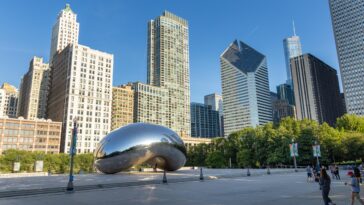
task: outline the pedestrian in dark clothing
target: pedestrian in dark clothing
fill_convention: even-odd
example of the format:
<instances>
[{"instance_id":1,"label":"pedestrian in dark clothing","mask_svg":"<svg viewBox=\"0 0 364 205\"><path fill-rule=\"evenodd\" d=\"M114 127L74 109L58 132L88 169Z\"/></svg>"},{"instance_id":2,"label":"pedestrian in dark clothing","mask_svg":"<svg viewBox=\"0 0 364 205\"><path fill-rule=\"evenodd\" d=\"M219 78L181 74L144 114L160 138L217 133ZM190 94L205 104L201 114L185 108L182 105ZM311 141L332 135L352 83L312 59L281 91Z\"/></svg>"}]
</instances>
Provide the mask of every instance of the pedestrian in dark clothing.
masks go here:
<instances>
[{"instance_id":1,"label":"pedestrian in dark clothing","mask_svg":"<svg viewBox=\"0 0 364 205\"><path fill-rule=\"evenodd\" d=\"M339 168L336 164L335 167L335 172L334 170L335 177L337 180L341 180L340 175Z\"/></svg>"},{"instance_id":2,"label":"pedestrian in dark clothing","mask_svg":"<svg viewBox=\"0 0 364 205\"><path fill-rule=\"evenodd\" d=\"M325 205L334 204L330 198L329 199L329 194L330 190L331 180L329 176L326 171L326 169L321 169L320 178L320 188L321 186L322 195L324 202Z\"/></svg>"}]
</instances>

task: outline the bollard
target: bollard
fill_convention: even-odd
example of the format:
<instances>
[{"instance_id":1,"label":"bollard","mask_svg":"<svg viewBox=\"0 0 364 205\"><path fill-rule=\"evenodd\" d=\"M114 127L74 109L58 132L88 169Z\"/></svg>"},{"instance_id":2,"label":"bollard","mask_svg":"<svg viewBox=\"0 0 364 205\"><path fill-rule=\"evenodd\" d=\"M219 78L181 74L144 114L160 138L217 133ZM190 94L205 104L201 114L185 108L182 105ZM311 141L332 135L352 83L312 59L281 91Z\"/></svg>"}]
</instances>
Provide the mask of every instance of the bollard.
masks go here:
<instances>
[{"instance_id":1,"label":"bollard","mask_svg":"<svg viewBox=\"0 0 364 205\"><path fill-rule=\"evenodd\" d=\"M167 183L166 171L164 169L163 180L162 182L165 184Z\"/></svg>"},{"instance_id":2,"label":"bollard","mask_svg":"<svg viewBox=\"0 0 364 205\"><path fill-rule=\"evenodd\" d=\"M200 171L200 177L199 178L201 181L204 180L203 171L201 166Z\"/></svg>"},{"instance_id":3,"label":"bollard","mask_svg":"<svg viewBox=\"0 0 364 205\"><path fill-rule=\"evenodd\" d=\"M247 176L251 176L250 169L249 167L247 170Z\"/></svg>"},{"instance_id":4,"label":"bollard","mask_svg":"<svg viewBox=\"0 0 364 205\"><path fill-rule=\"evenodd\" d=\"M271 174L269 165L267 169L267 174L270 175Z\"/></svg>"}]
</instances>

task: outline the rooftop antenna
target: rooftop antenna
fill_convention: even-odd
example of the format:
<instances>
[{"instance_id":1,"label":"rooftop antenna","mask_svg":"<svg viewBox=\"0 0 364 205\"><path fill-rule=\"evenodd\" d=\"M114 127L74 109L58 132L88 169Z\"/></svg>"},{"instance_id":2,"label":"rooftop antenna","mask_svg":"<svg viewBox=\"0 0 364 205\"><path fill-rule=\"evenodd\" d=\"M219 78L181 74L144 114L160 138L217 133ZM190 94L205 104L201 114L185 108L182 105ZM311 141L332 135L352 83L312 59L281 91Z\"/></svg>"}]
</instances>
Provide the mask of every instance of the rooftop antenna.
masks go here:
<instances>
[{"instance_id":1,"label":"rooftop antenna","mask_svg":"<svg viewBox=\"0 0 364 205\"><path fill-rule=\"evenodd\" d=\"M293 33L295 37L296 35L296 31L295 24L294 20L292 20L293 24Z\"/></svg>"}]
</instances>

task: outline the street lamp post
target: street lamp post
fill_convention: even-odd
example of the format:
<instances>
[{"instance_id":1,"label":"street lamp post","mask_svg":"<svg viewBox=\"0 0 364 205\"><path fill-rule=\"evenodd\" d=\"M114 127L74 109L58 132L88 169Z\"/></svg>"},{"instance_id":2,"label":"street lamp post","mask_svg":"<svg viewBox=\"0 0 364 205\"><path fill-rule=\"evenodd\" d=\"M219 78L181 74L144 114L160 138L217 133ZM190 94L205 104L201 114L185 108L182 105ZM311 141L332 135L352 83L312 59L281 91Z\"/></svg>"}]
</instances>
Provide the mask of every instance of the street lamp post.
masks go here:
<instances>
[{"instance_id":1,"label":"street lamp post","mask_svg":"<svg viewBox=\"0 0 364 205\"><path fill-rule=\"evenodd\" d=\"M318 146L318 142L316 141L315 141L315 153L317 161L317 168L320 168L319 155L319 153L318 148L319 150Z\"/></svg>"},{"instance_id":2,"label":"street lamp post","mask_svg":"<svg viewBox=\"0 0 364 205\"><path fill-rule=\"evenodd\" d=\"M73 123L72 142L71 140L70 154L71 160L70 164L70 168L69 179L67 187L67 191L71 191L70 192L74 191L73 180L74 180L73 171L74 161L74 157L76 153L76 149L77 135L77 118L74 118Z\"/></svg>"},{"instance_id":3,"label":"street lamp post","mask_svg":"<svg viewBox=\"0 0 364 205\"><path fill-rule=\"evenodd\" d=\"M292 146L293 154L294 166L295 172L299 171L297 169L296 154L296 149L295 151L296 147L294 141L294 139L292 139Z\"/></svg>"}]
</instances>

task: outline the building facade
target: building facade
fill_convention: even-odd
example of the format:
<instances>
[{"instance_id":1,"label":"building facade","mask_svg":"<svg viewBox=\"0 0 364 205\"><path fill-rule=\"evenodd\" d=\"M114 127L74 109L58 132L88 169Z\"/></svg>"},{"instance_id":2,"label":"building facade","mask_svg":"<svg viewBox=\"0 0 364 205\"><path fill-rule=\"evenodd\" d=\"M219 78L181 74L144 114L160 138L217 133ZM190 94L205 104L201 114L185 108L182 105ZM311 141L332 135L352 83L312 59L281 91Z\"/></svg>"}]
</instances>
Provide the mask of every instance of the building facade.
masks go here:
<instances>
[{"instance_id":1,"label":"building facade","mask_svg":"<svg viewBox=\"0 0 364 205\"><path fill-rule=\"evenodd\" d=\"M269 87L267 62L265 56L243 42L235 40L222 54L220 57L222 86L224 121L225 138L226 137L233 132L238 131L246 127L254 127L258 125L262 125L272 121L272 110Z\"/></svg>"},{"instance_id":2,"label":"building facade","mask_svg":"<svg viewBox=\"0 0 364 205\"><path fill-rule=\"evenodd\" d=\"M205 105L208 105L212 107L212 109L219 112L219 117L220 135L218 136L223 137L224 135L224 131L223 108L223 102L222 95L216 94L218 93L215 93L211 94L204 96L204 101Z\"/></svg>"},{"instance_id":3,"label":"building facade","mask_svg":"<svg viewBox=\"0 0 364 205\"><path fill-rule=\"evenodd\" d=\"M5 83L1 86L0 91L0 117L3 116L3 117L6 116L11 118L15 118L17 116L18 98L18 91L16 87L11 85L7 83Z\"/></svg>"},{"instance_id":4,"label":"building facade","mask_svg":"<svg viewBox=\"0 0 364 205\"><path fill-rule=\"evenodd\" d=\"M127 84L129 85L122 85L117 87L113 87L112 92L112 109L111 126L111 130L113 130L126 125L134 122L134 91L131 84Z\"/></svg>"},{"instance_id":5,"label":"building facade","mask_svg":"<svg viewBox=\"0 0 364 205\"><path fill-rule=\"evenodd\" d=\"M52 29L51 44L50 54L50 58L49 62L52 63L53 56L59 51L63 50L69 44L78 44L79 32L79 24L77 21L77 14L74 13L71 8L69 4L66 4L65 8L58 14L57 20Z\"/></svg>"},{"instance_id":6,"label":"building facade","mask_svg":"<svg viewBox=\"0 0 364 205\"><path fill-rule=\"evenodd\" d=\"M204 104L198 103L193 103L192 101L191 106L191 137L198 137L207 138L220 137L220 135L219 112L215 110L212 109L212 106Z\"/></svg>"},{"instance_id":7,"label":"building facade","mask_svg":"<svg viewBox=\"0 0 364 205\"><path fill-rule=\"evenodd\" d=\"M166 126L168 127L170 118L169 117L169 111L168 106L169 100L168 89L163 88L142 83L136 82L131 85L134 91L134 122L140 122L149 123Z\"/></svg>"},{"instance_id":8,"label":"building facade","mask_svg":"<svg viewBox=\"0 0 364 205\"><path fill-rule=\"evenodd\" d=\"M37 119L31 120L26 120L21 117L16 119L6 118L0 118L0 154L8 149L14 149L30 151L41 151L47 153L59 153L61 134L62 123L58 122L53 122L50 120L41 120Z\"/></svg>"},{"instance_id":9,"label":"building facade","mask_svg":"<svg viewBox=\"0 0 364 205\"><path fill-rule=\"evenodd\" d=\"M286 68L287 80L287 84L291 86L292 88L292 77L290 65L290 59L294 57L296 57L302 55L302 48L300 40L300 37L296 35L295 26L293 21L293 36L286 38L283 40L283 44L285 57Z\"/></svg>"},{"instance_id":10,"label":"building facade","mask_svg":"<svg viewBox=\"0 0 364 205\"><path fill-rule=\"evenodd\" d=\"M48 63L43 63L43 58L37 57L33 57L30 63L28 72L22 77L19 95L18 112L18 116L24 117L25 119L46 118L46 112L48 96L50 71Z\"/></svg>"},{"instance_id":11,"label":"building facade","mask_svg":"<svg viewBox=\"0 0 364 205\"><path fill-rule=\"evenodd\" d=\"M331 12L332 21L336 44L340 67L344 93L346 102L346 109L349 114L364 115L364 42L364 34L363 30L364 14L364 0L329 0L329 4Z\"/></svg>"},{"instance_id":12,"label":"building facade","mask_svg":"<svg viewBox=\"0 0 364 205\"><path fill-rule=\"evenodd\" d=\"M296 107L296 114L298 119L309 119L318 121L320 123L326 122L331 125L334 125L338 117L342 116L343 112L342 107L342 100L340 96L339 84L336 70L311 54L305 54L291 59L291 65L292 71L294 92Z\"/></svg>"},{"instance_id":13,"label":"building facade","mask_svg":"<svg viewBox=\"0 0 364 205\"><path fill-rule=\"evenodd\" d=\"M278 97L280 100L284 100L288 102L290 105L294 105L294 96L292 86L288 84L281 84L276 87Z\"/></svg>"},{"instance_id":14,"label":"building facade","mask_svg":"<svg viewBox=\"0 0 364 205\"><path fill-rule=\"evenodd\" d=\"M279 100L272 101L273 118L273 122L276 124L278 124L283 118L290 117L295 118L295 106L289 104L287 100L283 100L277 99Z\"/></svg>"},{"instance_id":15,"label":"building facade","mask_svg":"<svg viewBox=\"0 0 364 205\"><path fill-rule=\"evenodd\" d=\"M111 119L112 88L113 66L113 55L104 52L98 51L82 45L76 44L69 44L66 48L59 52L54 56L51 72L51 86L48 103L47 115L51 120L63 122L61 148L61 152L69 152L72 137L73 120L78 119L78 127L77 153L86 153L93 152L98 142L110 131Z\"/></svg>"},{"instance_id":16,"label":"building facade","mask_svg":"<svg viewBox=\"0 0 364 205\"><path fill-rule=\"evenodd\" d=\"M168 106L167 104L168 113L167 126L176 132L181 135L182 133L190 135L190 81L189 58L189 30L187 21L167 11L165 11L162 15L153 20L148 23L148 38L147 69L148 73L147 78L147 83L153 86L161 87L168 90Z\"/></svg>"}]
</instances>

